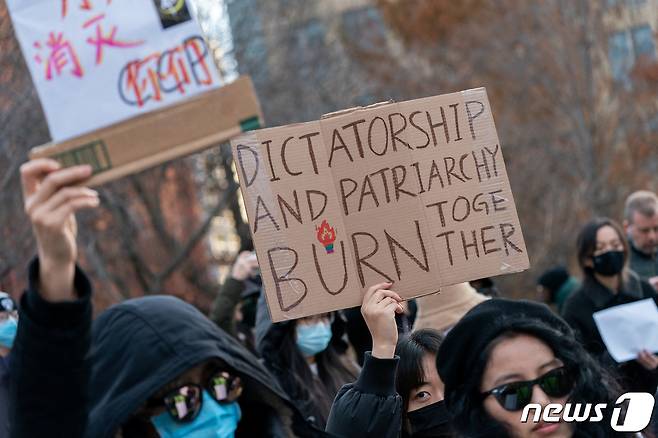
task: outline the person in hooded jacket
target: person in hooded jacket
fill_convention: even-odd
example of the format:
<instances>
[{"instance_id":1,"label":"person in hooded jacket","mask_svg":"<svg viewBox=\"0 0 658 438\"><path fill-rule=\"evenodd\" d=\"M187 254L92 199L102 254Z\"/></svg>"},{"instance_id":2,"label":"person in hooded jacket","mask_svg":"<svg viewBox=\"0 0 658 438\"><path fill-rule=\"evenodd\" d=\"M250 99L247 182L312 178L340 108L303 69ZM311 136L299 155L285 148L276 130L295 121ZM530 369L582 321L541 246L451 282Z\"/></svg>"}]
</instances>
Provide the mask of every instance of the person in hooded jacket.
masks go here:
<instances>
[{"instance_id":1,"label":"person in hooded jacket","mask_svg":"<svg viewBox=\"0 0 658 438\"><path fill-rule=\"evenodd\" d=\"M12 437L110 438L115 437L257 437L319 436L322 432L309 429L283 391L254 356L192 306L172 296L154 296L128 300L105 311L91 324L91 285L77 265L75 211L98 206L98 194L78 185L91 175L90 165L61 169L56 161L41 159L24 164L21 169L26 209L37 239L38 257L30 264L28 288L21 301L21 319L13 352L11 394Z\"/></svg>"},{"instance_id":2,"label":"person in hooded jacket","mask_svg":"<svg viewBox=\"0 0 658 438\"><path fill-rule=\"evenodd\" d=\"M364 366L356 382L343 386L334 400L327 426L327 431L338 436L349 437L375 436L379 438L395 438L402 437L421 438L454 437L449 418L443 400L443 385L436 368L436 356L443 339L441 333L432 329L423 329L404 336L398 341L398 333L394 316L402 311L400 295L389 289L392 283L381 283L368 289L363 299L362 312L372 337L372 351L365 354Z\"/></svg>"},{"instance_id":3,"label":"person in hooded jacket","mask_svg":"<svg viewBox=\"0 0 658 438\"><path fill-rule=\"evenodd\" d=\"M620 226L610 219L600 218L587 223L580 232L577 242L579 263L584 274L583 285L567 299L562 316L574 329L587 350L600 360L602 364L620 375L622 387L628 391L634 391L655 393L658 383L658 356L646 351L639 352L637 360L617 365L607 351L593 318L593 313L615 306L652 297L658 303L658 296L651 286L626 267L628 261L629 247Z\"/></svg>"},{"instance_id":4,"label":"person in hooded jacket","mask_svg":"<svg viewBox=\"0 0 658 438\"><path fill-rule=\"evenodd\" d=\"M262 293L258 303L256 330L256 345L264 364L277 379L279 383L301 412L308 424L324 430L332 401L342 385L353 380L358 373L358 366L345 353L349 345L343 340L345 322L339 312L335 312L275 323L271 321Z\"/></svg>"}]
</instances>

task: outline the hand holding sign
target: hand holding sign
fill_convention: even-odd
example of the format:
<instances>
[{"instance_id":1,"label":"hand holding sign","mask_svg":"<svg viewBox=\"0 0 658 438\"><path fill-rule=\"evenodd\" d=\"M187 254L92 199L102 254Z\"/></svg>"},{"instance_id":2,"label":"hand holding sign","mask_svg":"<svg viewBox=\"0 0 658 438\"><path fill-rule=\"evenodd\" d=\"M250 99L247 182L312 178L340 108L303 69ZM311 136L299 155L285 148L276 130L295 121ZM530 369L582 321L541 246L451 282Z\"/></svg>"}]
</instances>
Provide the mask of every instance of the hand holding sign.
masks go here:
<instances>
[{"instance_id":1,"label":"hand holding sign","mask_svg":"<svg viewBox=\"0 0 658 438\"><path fill-rule=\"evenodd\" d=\"M98 193L85 187L72 186L91 177L91 167L86 165L62 169L57 162L47 159L39 159L24 164L21 168L21 175L26 214L30 217L37 243L40 266L40 291L44 298L51 301L63 301L75 299L73 288L73 280L77 255L77 226L74 213L82 209L95 207L99 205Z\"/></svg>"},{"instance_id":2,"label":"hand holding sign","mask_svg":"<svg viewBox=\"0 0 658 438\"><path fill-rule=\"evenodd\" d=\"M373 344L372 351L372 355L377 358L393 358L398 338L397 324L395 318L395 313L402 313L403 309L400 303L402 299L396 292L386 289L392 285L391 283L380 283L369 288L364 296L363 303L361 309L362 314L372 337Z\"/></svg>"}]
</instances>

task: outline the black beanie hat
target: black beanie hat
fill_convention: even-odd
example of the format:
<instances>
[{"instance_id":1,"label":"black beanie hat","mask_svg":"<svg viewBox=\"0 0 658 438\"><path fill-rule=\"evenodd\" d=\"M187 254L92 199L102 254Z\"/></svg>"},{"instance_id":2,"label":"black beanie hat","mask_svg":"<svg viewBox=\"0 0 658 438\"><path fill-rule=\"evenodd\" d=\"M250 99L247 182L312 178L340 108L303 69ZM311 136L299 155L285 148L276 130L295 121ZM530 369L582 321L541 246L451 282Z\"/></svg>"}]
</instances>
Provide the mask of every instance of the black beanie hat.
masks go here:
<instances>
[{"instance_id":1,"label":"black beanie hat","mask_svg":"<svg viewBox=\"0 0 658 438\"><path fill-rule=\"evenodd\" d=\"M447 334L439 349L437 356L437 370L445 386L446 399L449 392L457 390L463 386L467 380L473 377L474 368L479 357L493 339L505 331L514 329L521 321L539 320L552 328L561 332L566 336L574 336L572 331L566 322L552 312L546 305L531 301L494 298L483 302L472 308Z\"/></svg>"},{"instance_id":2,"label":"black beanie hat","mask_svg":"<svg viewBox=\"0 0 658 438\"><path fill-rule=\"evenodd\" d=\"M552 297L569 278L569 274L566 268L562 266L557 267L553 268L546 271L540 276L537 282L539 286L540 285L546 288L551 292Z\"/></svg>"}]
</instances>

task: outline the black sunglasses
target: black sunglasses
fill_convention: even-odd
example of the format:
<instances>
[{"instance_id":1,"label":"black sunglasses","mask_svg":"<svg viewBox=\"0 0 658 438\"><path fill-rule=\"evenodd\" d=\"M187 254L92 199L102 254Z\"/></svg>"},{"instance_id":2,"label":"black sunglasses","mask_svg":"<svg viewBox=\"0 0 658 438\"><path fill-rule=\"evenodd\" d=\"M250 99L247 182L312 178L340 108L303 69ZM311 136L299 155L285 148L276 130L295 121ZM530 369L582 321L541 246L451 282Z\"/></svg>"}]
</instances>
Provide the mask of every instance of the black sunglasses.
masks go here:
<instances>
[{"instance_id":1,"label":"black sunglasses","mask_svg":"<svg viewBox=\"0 0 658 438\"><path fill-rule=\"evenodd\" d=\"M532 401L533 386L538 385L548 397L563 397L568 395L574 387L574 378L566 367L561 367L552 370L534 380L513 382L499 386L483 393L482 394L483 398L493 395L503 408L509 411L517 411L522 409Z\"/></svg>"},{"instance_id":2,"label":"black sunglasses","mask_svg":"<svg viewBox=\"0 0 658 438\"><path fill-rule=\"evenodd\" d=\"M173 419L179 422L189 422L195 419L201 410L202 404L202 391L205 389L214 400L220 404L233 402L238 399L242 392L243 388L241 378L225 371L219 371L211 376L203 386L195 383L185 384L169 392L162 398L162 402Z\"/></svg>"}]
</instances>

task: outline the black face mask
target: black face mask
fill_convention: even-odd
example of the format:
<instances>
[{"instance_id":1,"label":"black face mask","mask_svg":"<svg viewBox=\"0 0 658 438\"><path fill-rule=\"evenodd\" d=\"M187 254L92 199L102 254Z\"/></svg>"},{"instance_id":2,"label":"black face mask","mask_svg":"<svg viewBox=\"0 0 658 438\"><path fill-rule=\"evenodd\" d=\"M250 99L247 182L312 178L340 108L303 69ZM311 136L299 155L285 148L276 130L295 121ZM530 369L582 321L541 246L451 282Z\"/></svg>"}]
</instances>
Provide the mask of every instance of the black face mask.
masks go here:
<instances>
[{"instance_id":1,"label":"black face mask","mask_svg":"<svg viewBox=\"0 0 658 438\"><path fill-rule=\"evenodd\" d=\"M613 276L618 274L623 270L624 264L624 255L623 251L609 251L593 257L593 268L596 273L605 276Z\"/></svg>"},{"instance_id":2,"label":"black face mask","mask_svg":"<svg viewBox=\"0 0 658 438\"><path fill-rule=\"evenodd\" d=\"M450 426L450 416L443 400L414 411L406 413L411 427L411 432L410 436L414 438L430 438L453 437L452 430Z\"/></svg>"}]
</instances>

